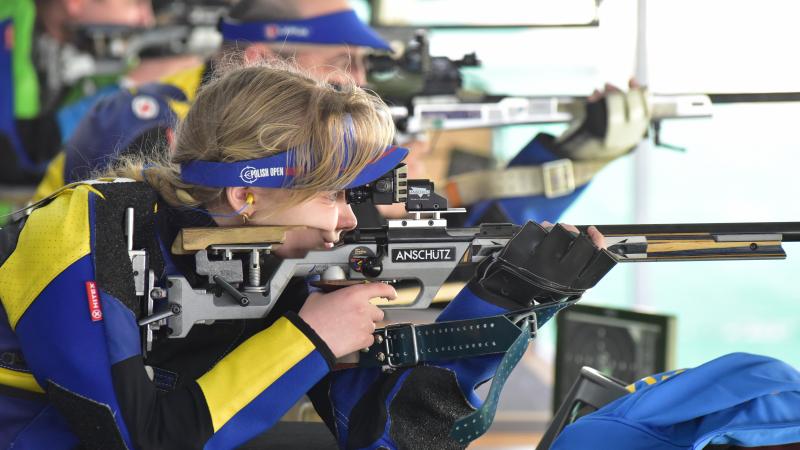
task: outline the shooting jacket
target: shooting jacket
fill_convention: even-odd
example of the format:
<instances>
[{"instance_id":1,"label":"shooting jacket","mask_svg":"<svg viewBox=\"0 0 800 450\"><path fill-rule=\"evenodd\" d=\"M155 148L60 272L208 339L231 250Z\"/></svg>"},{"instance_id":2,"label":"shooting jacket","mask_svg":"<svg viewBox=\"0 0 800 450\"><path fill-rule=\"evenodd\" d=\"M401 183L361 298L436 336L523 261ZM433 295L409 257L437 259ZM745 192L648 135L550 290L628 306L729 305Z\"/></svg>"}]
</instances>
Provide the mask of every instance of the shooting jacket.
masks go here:
<instances>
[{"instance_id":1,"label":"shooting jacket","mask_svg":"<svg viewBox=\"0 0 800 450\"><path fill-rule=\"evenodd\" d=\"M764 356L733 352L695 368L653 375L640 380L628 388L632 393L622 397L566 427L551 447L555 450L584 448L625 450L640 449L667 450L740 447L759 447L800 443L800 372L783 362Z\"/></svg>"},{"instance_id":2,"label":"shooting jacket","mask_svg":"<svg viewBox=\"0 0 800 450\"><path fill-rule=\"evenodd\" d=\"M150 267L157 275L182 274L193 285L200 281L194 271L194 256L171 256L166 250L182 226L214 226L207 214L168 207L145 183L115 181L84 183L63 191L25 218L0 229L0 447L66 449L81 445L87 448L190 448L223 449L238 447L270 428L306 393L343 448L464 448L449 436L455 420L475 410L481 403L473 389L492 377L503 355L491 355L405 368L387 374L376 368L350 369L330 373L336 359L322 340L296 313L309 293L304 279L293 281L267 317L262 320L217 321L212 325L197 325L185 339L160 339L144 359L141 349L141 306L136 296L123 226L126 208L135 208L134 249L146 249ZM464 289L437 320L454 320L495 315L506 311Z\"/></svg>"},{"instance_id":3,"label":"shooting jacket","mask_svg":"<svg viewBox=\"0 0 800 450\"><path fill-rule=\"evenodd\" d=\"M164 274L187 267L185 260L165 258L161 249L177 231L174 222L210 221L166 207L146 184L129 182L82 184L62 192L21 222L11 224L0 232L0 355L0 446L20 448L75 448L79 442L87 448L234 448L271 427L294 403L329 372L335 361L331 352L311 328L286 306L260 323L227 322L199 329L188 338L158 347L144 361L141 350L141 333L135 319L141 316L133 285L133 275L122 226L125 208L135 207L135 248L147 250L154 272ZM144 365L153 366L154 375L150 377Z\"/></svg>"}]
</instances>

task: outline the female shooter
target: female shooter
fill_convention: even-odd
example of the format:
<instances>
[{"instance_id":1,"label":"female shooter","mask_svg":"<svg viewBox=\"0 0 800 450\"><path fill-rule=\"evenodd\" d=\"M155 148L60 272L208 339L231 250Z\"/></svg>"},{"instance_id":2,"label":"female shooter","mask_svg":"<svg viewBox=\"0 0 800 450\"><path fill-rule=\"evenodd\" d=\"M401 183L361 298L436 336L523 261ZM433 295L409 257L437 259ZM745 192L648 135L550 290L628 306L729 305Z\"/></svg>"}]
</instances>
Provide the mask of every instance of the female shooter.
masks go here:
<instances>
[{"instance_id":1,"label":"female shooter","mask_svg":"<svg viewBox=\"0 0 800 450\"><path fill-rule=\"evenodd\" d=\"M138 320L144 315L135 288L122 218L130 207L134 210L133 248L147 251L149 266L160 281L170 274L181 274L194 284L202 283L193 257L171 254L171 246L181 228L244 225L305 226L288 232L276 256L296 257L311 249L331 247L341 233L357 224L341 193L344 188L368 183L396 166L408 152L390 145L394 128L385 104L349 83L333 87L286 69L251 67L232 71L205 86L176 133L172 155L146 164L129 159L115 169L116 178L71 185L36 206L28 217L3 229L0 250L0 298L6 319L0 326L4 354L15 356L0 368L0 443L37 448L233 448L271 427L302 395L312 390L316 405L342 446L464 446L446 434L456 417L478 405L473 388L493 375L500 357L474 358L383 373L375 369L353 369L329 375L336 359L373 344L375 325L384 315L368 299L395 296L393 287L380 283L351 286L329 294L309 293L302 279L287 290L269 316L260 321L226 321L195 327L187 339L164 339L143 357ZM612 265L585 235L576 237L559 226L549 233L536 225L520 235L530 246L550 249L536 254L507 255L482 266L473 282L442 315L447 319L479 317L561 298L546 281L553 278L546 255L558 253L560 281L578 294L596 282ZM512 270L509 265L532 265L529 279ZM449 395L419 395L430 389ZM370 412L378 412L377 420L368 420ZM409 397L422 403L409 406Z\"/></svg>"}]
</instances>

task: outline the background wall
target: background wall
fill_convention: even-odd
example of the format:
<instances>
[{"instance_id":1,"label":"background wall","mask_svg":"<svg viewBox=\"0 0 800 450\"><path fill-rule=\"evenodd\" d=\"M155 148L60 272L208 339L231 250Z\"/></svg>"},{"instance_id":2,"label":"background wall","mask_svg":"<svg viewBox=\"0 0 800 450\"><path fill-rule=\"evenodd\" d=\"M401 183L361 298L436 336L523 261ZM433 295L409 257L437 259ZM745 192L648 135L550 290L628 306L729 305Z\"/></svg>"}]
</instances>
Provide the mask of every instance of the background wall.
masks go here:
<instances>
[{"instance_id":1,"label":"background wall","mask_svg":"<svg viewBox=\"0 0 800 450\"><path fill-rule=\"evenodd\" d=\"M623 87L635 73L656 93L703 93L800 91L800 65L793 56L800 30L792 24L800 11L800 4L788 0L734 1L648 0L640 11L635 1L605 0L599 10L599 27L535 29L432 30L431 53L456 57L475 50L483 67L463 70L466 86L482 88L492 93L522 95L587 95L607 81ZM564 221L578 224L755 221L800 221L798 166L800 103L743 103L715 105L713 118L664 121L661 133L662 141L684 148L684 152L655 147L650 141L642 144L635 154L619 159L600 173L583 196L562 216ZM742 351L768 354L800 367L800 291L793 281L800 272L800 246L787 244L788 261L668 263L620 266L586 297L586 303L631 307L675 315L678 319L677 366L692 366L727 352ZM509 159L540 130L560 134L565 125L505 127L494 132L493 151L499 159ZM553 329L547 329L537 342L537 349L545 358L553 355ZM518 2L517 12L525 18L526 2ZM637 31L642 31L637 57ZM425 19L435 24L436 16Z\"/></svg>"}]
</instances>

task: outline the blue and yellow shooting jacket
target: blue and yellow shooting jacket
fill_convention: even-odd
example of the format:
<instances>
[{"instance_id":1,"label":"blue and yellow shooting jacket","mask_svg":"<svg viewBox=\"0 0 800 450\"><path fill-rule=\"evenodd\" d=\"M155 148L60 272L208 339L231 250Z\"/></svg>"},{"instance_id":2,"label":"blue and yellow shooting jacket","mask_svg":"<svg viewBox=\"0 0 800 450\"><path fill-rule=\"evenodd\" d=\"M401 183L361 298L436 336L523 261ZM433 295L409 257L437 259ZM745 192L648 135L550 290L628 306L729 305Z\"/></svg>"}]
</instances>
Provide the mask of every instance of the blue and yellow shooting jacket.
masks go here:
<instances>
[{"instance_id":1,"label":"blue and yellow shooting jacket","mask_svg":"<svg viewBox=\"0 0 800 450\"><path fill-rule=\"evenodd\" d=\"M303 395L329 372L335 361L331 352L308 325L286 307L254 328L230 322L213 327L198 327L198 334L149 354L146 360L142 357L138 307L123 229L124 209L136 208L134 247L147 249L156 275L182 270L185 263L162 252L181 214L169 209L146 184L130 182L107 182L77 185L60 192L21 221L10 224L0 234L0 447L48 449L73 448L79 444L94 448L234 448L269 428Z\"/></svg>"}]
</instances>

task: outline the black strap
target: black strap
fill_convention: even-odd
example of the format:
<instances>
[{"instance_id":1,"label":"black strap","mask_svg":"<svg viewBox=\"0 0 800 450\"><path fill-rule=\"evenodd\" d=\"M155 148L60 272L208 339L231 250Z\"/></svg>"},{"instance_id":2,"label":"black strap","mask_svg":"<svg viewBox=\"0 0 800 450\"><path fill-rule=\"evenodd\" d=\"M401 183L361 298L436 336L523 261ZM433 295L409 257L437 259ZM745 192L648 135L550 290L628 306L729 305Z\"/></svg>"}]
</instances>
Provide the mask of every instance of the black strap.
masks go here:
<instances>
[{"instance_id":1,"label":"black strap","mask_svg":"<svg viewBox=\"0 0 800 450\"><path fill-rule=\"evenodd\" d=\"M525 336L531 329L532 320L526 319L523 324L520 334L503 357L492 380L487 396L480 408L473 412L456 420L449 434L452 438L463 444L467 444L485 433L492 424L501 392L511 372L521 359L528 347L530 341Z\"/></svg>"},{"instance_id":2,"label":"black strap","mask_svg":"<svg viewBox=\"0 0 800 450\"><path fill-rule=\"evenodd\" d=\"M82 449L93 450L127 450L127 446L124 441L115 419L115 415L108 405L80 395L61 386L48 379L47 390L48 398L65 419L71 429L77 436L80 441Z\"/></svg>"},{"instance_id":3,"label":"black strap","mask_svg":"<svg viewBox=\"0 0 800 450\"><path fill-rule=\"evenodd\" d=\"M387 366L396 368L416 365L420 363L453 359L505 352L520 333L520 328L504 315L500 315L486 318L444 322L419 325L408 323L393 324L375 331L375 342L360 358L359 366Z\"/></svg>"},{"instance_id":4,"label":"black strap","mask_svg":"<svg viewBox=\"0 0 800 450\"><path fill-rule=\"evenodd\" d=\"M422 363L449 360L492 354L506 353L521 333L524 319L531 318L530 340L535 337L537 326L541 326L559 311L577 302L576 299L562 302L541 304L527 309L514 311L501 315L464 320L440 322L421 325L407 323L393 324L375 331L375 343L361 354L358 365L362 367L388 366L394 368L412 366Z\"/></svg>"},{"instance_id":5,"label":"black strap","mask_svg":"<svg viewBox=\"0 0 800 450\"><path fill-rule=\"evenodd\" d=\"M491 354L504 354L492 381L487 398L477 410L457 420L450 431L450 436L462 445L470 442L485 433L492 424L501 392L510 373L522 357L530 342L536 335L539 326L543 325L559 311L577 302L576 298L568 301L547 303L501 315L465 320L441 322L423 325L416 325L407 323L391 325L375 332L375 343L360 357L359 366L388 366L392 368L411 366L426 362L456 359Z\"/></svg>"}]
</instances>

